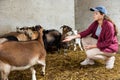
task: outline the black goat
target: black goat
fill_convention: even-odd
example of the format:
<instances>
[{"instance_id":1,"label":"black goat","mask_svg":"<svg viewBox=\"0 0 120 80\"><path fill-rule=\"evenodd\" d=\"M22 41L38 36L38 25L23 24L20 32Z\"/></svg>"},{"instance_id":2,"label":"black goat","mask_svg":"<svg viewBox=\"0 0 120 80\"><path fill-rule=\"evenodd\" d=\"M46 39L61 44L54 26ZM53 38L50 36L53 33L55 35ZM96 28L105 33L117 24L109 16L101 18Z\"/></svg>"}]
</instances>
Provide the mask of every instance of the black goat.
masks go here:
<instances>
[{"instance_id":1,"label":"black goat","mask_svg":"<svg viewBox=\"0 0 120 80\"><path fill-rule=\"evenodd\" d=\"M43 33L43 39L45 47L47 51L54 51L55 50L59 51L60 47L61 37L61 33L58 31L54 29L50 29L52 30L44 30Z\"/></svg>"}]
</instances>

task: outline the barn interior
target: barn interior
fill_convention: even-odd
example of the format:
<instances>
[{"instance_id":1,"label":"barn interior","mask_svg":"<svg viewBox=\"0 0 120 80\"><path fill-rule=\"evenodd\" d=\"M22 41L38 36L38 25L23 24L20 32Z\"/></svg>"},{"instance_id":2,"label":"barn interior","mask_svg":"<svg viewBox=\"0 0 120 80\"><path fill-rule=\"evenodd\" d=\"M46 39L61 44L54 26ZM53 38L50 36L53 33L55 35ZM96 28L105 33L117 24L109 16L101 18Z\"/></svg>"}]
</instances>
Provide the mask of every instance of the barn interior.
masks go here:
<instances>
[{"instance_id":1,"label":"barn interior","mask_svg":"<svg viewBox=\"0 0 120 80\"><path fill-rule=\"evenodd\" d=\"M89 9L96 6L102 5L106 7L108 11L108 15L115 23L117 25L118 31L120 31L120 7L119 9L120 1L118 0L103 0L75 0L45 0L0 0L0 35L6 34L7 33L16 31L17 27L21 28L25 26L31 27L36 25L40 25L45 29L49 30L50 29L55 29L59 31L59 32L63 32L60 28L61 26L66 25L70 26L73 29L75 29L79 31L79 32L85 30L93 21L93 15L91 11ZM40 72L41 70L41 65L36 65L34 66L36 70L37 80L119 80L120 78L120 51L120 45L119 46L119 50L116 55L116 59L115 66L112 70L108 70L106 69L104 64L105 62L101 60L96 60L96 61L94 66L88 65L90 66L82 66L81 67L80 62L84 60L86 56L84 51L81 51L78 47L76 51L73 51L73 47L72 47L67 51L67 55L64 55L64 50L62 49L58 52L59 51L55 51L47 52L46 63L46 72L45 76L42 76ZM29 69L22 71L12 71L9 76L9 80L31 80L31 73ZM119 32L117 37L118 37L119 43L120 43L120 34Z\"/></svg>"}]
</instances>

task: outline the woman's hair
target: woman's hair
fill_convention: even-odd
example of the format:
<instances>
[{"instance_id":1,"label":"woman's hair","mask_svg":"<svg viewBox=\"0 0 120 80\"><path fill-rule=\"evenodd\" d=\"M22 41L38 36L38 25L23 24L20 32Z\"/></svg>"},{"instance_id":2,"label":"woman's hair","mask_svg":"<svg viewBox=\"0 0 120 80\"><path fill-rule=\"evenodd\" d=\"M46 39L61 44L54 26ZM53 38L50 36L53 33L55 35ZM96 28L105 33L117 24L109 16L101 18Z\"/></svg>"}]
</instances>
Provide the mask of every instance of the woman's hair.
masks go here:
<instances>
[{"instance_id":1,"label":"woman's hair","mask_svg":"<svg viewBox=\"0 0 120 80\"><path fill-rule=\"evenodd\" d=\"M106 15L105 14L104 19L105 19L109 21L113 24L115 32L115 36L116 35L118 34L118 30L114 22Z\"/></svg>"},{"instance_id":2,"label":"woman's hair","mask_svg":"<svg viewBox=\"0 0 120 80\"><path fill-rule=\"evenodd\" d=\"M113 24L115 32L114 34L117 35L118 34L118 30L115 24L111 19L111 18L106 15L105 14L104 19L109 21ZM100 12L101 15L104 15L102 14L104 13Z\"/></svg>"}]
</instances>

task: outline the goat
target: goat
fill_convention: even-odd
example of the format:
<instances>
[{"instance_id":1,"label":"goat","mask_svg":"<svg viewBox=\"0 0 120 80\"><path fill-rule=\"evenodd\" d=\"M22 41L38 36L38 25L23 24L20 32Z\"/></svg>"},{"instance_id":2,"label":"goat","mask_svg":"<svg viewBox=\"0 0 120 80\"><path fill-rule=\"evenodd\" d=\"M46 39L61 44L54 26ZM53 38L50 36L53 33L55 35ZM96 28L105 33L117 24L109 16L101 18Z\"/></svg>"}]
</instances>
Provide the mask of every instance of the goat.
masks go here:
<instances>
[{"instance_id":1,"label":"goat","mask_svg":"<svg viewBox=\"0 0 120 80\"><path fill-rule=\"evenodd\" d=\"M42 26L40 25L34 25L36 26L29 27L25 26L25 27L18 28L20 27L16 27L16 31L21 33L22 31L24 33L26 30L31 29L32 31L36 31L37 29L38 28Z\"/></svg>"},{"instance_id":2,"label":"goat","mask_svg":"<svg viewBox=\"0 0 120 80\"><path fill-rule=\"evenodd\" d=\"M29 36L30 40L36 40L38 37L39 36L37 31L33 31L30 29L26 30L25 33Z\"/></svg>"},{"instance_id":3,"label":"goat","mask_svg":"<svg viewBox=\"0 0 120 80\"><path fill-rule=\"evenodd\" d=\"M1 36L0 39L1 42L0 43L2 43L8 41L26 41L30 40L28 36L24 33L14 32L9 32L11 33L7 33ZM2 41L1 39L2 37ZM3 40L4 38L4 42Z\"/></svg>"},{"instance_id":4,"label":"goat","mask_svg":"<svg viewBox=\"0 0 120 80\"><path fill-rule=\"evenodd\" d=\"M43 35L43 29L41 28L37 31L39 32L39 36L37 40L32 41L20 42L14 41L10 41L0 44L0 63L1 79L4 80L8 80L8 76L10 72L10 71L17 70L24 70L30 68L32 72L32 80L36 80L36 77L35 72L36 72L33 67L36 64L41 64L42 66L42 71L44 76L45 74L45 69L46 65L45 61L46 57L46 50L44 49L44 45L42 37Z\"/></svg>"},{"instance_id":5,"label":"goat","mask_svg":"<svg viewBox=\"0 0 120 80\"><path fill-rule=\"evenodd\" d=\"M25 38L18 38L20 37L14 34L15 35L12 34L11 36L8 32L7 37L5 36L4 35L2 39L0 39L0 43L2 43L6 41L23 41L36 40L38 37L37 27L38 28L42 26L38 25L34 26L36 27L28 27L18 28L17 26L16 30L17 28L17 32L15 33L24 33L28 38L29 39L21 40ZM49 29L51 30L44 30L43 33L43 40L45 45L45 49L48 51L52 51L55 50L59 51L60 47L60 45L61 33L58 31L54 29Z\"/></svg>"},{"instance_id":6,"label":"goat","mask_svg":"<svg viewBox=\"0 0 120 80\"><path fill-rule=\"evenodd\" d=\"M59 52L60 46L61 33L58 31L54 29L49 29L51 30L43 30L43 39L46 51L52 51L57 49ZM27 30L25 32L29 37L31 40L34 40L38 38L38 34L36 30L40 25L35 25L37 26L30 28L32 27L27 28Z\"/></svg>"},{"instance_id":7,"label":"goat","mask_svg":"<svg viewBox=\"0 0 120 80\"><path fill-rule=\"evenodd\" d=\"M0 37L0 43L2 43L8 41L25 41L34 40L38 38L37 28L42 27L39 25L34 26L36 27L26 27L18 28L17 26L16 31L17 32L12 32L5 34ZM33 31L34 31L34 32L33 33Z\"/></svg>"},{"instance_id":8,"label":"goat","mask_svg":"<svg viewBox=\"0 0 120 80\"><path fill-rule=\"evenodd\" d=\"M58 52L60 48L61 35L62 34L58 31L54 29L49 29L51 30L44 30L43 33L43 39L45 46L46 50L48 51L52 51L57 49Z\"/></svg>"},{"instance_id":9,"label":"goat","mask_svg":"<svg viewBox=\"0 0 120 80\"><path fill-rule=\"evenodd\" d=\"M62 35L61 40L62 44L61 42L61 47L65 48L64 49L64 54L66 54L66 50L68 49L69 43L70 42L62 42L62 39L63 41L65 37L68 36L68 32L72 31L72 28L66 25L64 25L59 28L61 29L62 27Z\"/></svg>"},{"instance_id":10,"label":"goat","mask_svg":"<svg viewBox=\"0 0 120 80\"><path fill-rule=\"evenodd\" d=\"M77 43L78 45L80 49L80 50L84 51L83 50L81 43L81 39L80 38L76 38L74 44L74 51L76 51L77 47ZM77 33L78 35L77 30L72 30L73 34L73 35L77 35Z\"/></svg>"},{"instance_id":11,"label":"goat","mask_svg":"<svg viewBox=\"0 0 120 80\"><path fill-rule=\"evenodd\" d=\"M30 28L27 26L26 26L19 28L20 27L16 27L16 32L20 33L24 33L25 31L26 30Z\"/></svg>"},{"instance_id":12,"label":"goat","mask_svg":"<svg viewBox=\"0 0 120 80\"><path fill-rule=\"evenodd\" d=\"M38 29L42 26L41 25L37 25L34 27L35 26L29 27L17 28L17 32L22 32L27 35L27 36L30 40L34 40L38 38L38 34L37 29Z\"/></svg>"},{"instance_id":13,"label":"goat","mask_svg":"<svg viewBox=\"0 0 120 80\"><path fill-rule=\"evenodd\" d=\"M25 34L29 36L30 40L36 40L38 38L38 34L37 29L38 29L42 26L38 25L34 26L36 27L30 27L26 29L28 30L25 30Z\"/></svg>"}]
</instances>

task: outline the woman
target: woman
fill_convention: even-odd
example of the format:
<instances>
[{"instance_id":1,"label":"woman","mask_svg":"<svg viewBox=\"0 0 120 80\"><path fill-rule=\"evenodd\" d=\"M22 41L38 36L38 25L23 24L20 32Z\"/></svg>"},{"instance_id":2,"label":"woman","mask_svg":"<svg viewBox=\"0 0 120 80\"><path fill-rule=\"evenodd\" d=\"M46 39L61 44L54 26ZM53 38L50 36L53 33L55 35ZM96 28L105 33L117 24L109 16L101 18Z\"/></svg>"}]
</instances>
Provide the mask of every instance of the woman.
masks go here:
<instances>
[{"instance_id":1,"label":"woman","mask_svg":"<svg viewBox=\"0 0 120 80\"><path fill-rule=\"evenodd\" d=\"M82 38L82 40L83 46L86 52L87 57L82 63L81 61L81 65L88 65L88 64L92 65L94 64L94 60L99 59L105 60L106 62L106 68L108 69L112 69L114 67L115 55L118 50L118 41L116 35L117 37L117 31L116 26L112 21L107 15L107 11L105 7L103 6L97 6L99 7L91 8L89 9L94 12L93 16L94 20L94 22L84 31L77 34L78 35L67 36L63 42L66 42L76 38ZM92 36L87 36L90 35Z\"/></svg>"}]
</instances>

